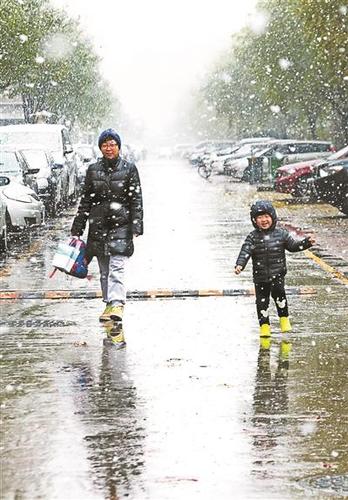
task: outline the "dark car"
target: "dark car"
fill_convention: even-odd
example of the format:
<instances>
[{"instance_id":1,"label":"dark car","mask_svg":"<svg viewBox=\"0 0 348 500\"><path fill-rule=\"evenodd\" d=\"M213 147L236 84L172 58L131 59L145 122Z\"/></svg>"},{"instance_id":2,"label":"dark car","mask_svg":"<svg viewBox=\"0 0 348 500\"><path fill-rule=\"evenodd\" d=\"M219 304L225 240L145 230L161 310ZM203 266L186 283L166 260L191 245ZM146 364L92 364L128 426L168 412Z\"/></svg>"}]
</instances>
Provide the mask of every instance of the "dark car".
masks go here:
<instances>
[{"instance_id":1,"label":"dark car","mask_svg":"<svg viewBox=\"0 0 348 500\"><path fill-rule=\"evenodd\" d=\"M326 159L318 158L301 162L284 165L277 169L275 181L275 189L279 192L289 193L297 197L308 196L308 190L307 181L312 178L316 168L327 163L328 161L341 160L348 158L348 146L347 146L328 156Z\"/></svg>"},{"instance_id":2,"label":"dark car","mask_svg":"<svg viewBox=\"0 0 348 500\"><path fill-rule=\"evenodd\" d=\"M78 171L79 190L79 194L81 194L82 190L85 180L86 173L88 166L96 161L98 157L97 153L94 146L89 144L79 143L74 146L77 155L79 160Z\"/></svg>"},{"instance_id":3,"label":"dark car","mask_svg":"<svg viewBox=\"0 0 348 500\"><path fill-rule=\"evenodd\" d=\"M34 176L36 187L36 191L39 197L43 201L47 213L52 216L56 216L64 204L64 192L67 188L64 184L64 179L62 173L62 165L55 163L53 156L49 151L45 151L41 149L31 148L19 150L25 159L31 171L37 171Z\"/></svg>"},{"instance_id":4,"label":"dark car","mask_svg":"<svg viewBox=\"0 0 348 500\"><path fill-rule=\"evenodd\" d=\"M331 204L347 215L348 215L348 160L341 160L339 161L333 162L317 167L314 178L313 178L308 181L308 185L312 198L321 201Z\"/></svg>"}]
</instances>

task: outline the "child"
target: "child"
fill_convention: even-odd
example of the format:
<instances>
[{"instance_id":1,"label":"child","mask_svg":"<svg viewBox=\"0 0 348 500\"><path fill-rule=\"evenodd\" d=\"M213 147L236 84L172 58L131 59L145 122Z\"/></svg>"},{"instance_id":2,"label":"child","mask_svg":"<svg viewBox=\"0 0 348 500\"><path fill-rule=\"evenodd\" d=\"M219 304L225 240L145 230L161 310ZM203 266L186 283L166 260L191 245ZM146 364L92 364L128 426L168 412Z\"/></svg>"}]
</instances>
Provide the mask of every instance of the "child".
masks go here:
<instances>
[{"instance_id":1,"label":"child","mask_svg":"<svg viewBox=\"0 0 348 500\"><path fill-rule=\"evenodd\" d=\"M250 233L243 244L235 265L235 271L237 275L244 269L251 255L253 266L253 280L255 285L257 314L260 326L260 336L268 338L271 334L268 309L271 295L275 302L280 322L280 327L282 332L292 331L288 315L288 308L284 285L285 275L287 271L286 264L285 250L292 252L304 250L315 244L314 238L310 236L300 240L295 240L286 229L276 228L277 218L276 212L271 202L267 201L257 201L252 205L250 213L255 230Z\"/></svg>"}]
</instances>

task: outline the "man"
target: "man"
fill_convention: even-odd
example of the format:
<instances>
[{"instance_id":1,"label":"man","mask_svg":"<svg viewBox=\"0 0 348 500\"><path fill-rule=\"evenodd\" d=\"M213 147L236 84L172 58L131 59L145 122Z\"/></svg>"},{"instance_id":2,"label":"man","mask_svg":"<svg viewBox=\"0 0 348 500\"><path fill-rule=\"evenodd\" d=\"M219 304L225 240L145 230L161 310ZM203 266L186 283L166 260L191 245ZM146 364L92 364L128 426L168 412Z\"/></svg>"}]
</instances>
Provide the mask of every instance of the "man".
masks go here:
<instances>
[{"instance_id":1,"label":"man","mask_svg":"<svg viewBox=\"0 0 348 500\"><path fill-rule=\"evenodd\" d=\"M100 321L122 321L124 308L126 300L126 290L124 279L126 261L134 253L133 238L143 234L143 211L141 186L138 171L135 165L127 161L120 156L121 138L114 129L107 129L100 134L98 144L103 157L88 167L81 199L71 230L72 237L80 237L83 233L88 219L89 225L87 244L87 256L90 261L95 255L98 261L103 302L107 303L105 309L100 317Z\"/></svg>"}]
</instances>

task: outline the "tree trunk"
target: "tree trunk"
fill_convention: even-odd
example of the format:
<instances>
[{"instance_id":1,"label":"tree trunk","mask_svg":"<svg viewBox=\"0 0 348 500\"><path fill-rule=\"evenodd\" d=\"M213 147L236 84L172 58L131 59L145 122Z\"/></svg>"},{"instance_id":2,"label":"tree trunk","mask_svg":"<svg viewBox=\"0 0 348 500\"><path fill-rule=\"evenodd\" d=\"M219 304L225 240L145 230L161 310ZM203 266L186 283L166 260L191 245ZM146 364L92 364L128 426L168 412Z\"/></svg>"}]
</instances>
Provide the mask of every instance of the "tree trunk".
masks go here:
<instances>
[{"instance_id":1,"label":"tree trunk","mask_svg":"<svg viewBox=\"0 0 348 500\"><path fill-rule=\"evenodd\" d=\"M313 140L317 140L317 114L311 110L307 110L307 118L310 132L312 141Z\"/></svg>"}]
</instances>

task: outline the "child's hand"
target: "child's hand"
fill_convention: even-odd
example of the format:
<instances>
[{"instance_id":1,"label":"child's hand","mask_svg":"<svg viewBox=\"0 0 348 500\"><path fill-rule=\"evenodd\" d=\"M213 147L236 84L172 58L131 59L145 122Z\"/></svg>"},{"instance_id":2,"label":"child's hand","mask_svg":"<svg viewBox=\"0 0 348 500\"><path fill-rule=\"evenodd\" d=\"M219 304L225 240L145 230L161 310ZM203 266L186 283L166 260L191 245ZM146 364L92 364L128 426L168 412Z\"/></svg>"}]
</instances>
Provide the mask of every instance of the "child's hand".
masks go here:
<instances>
[{"instance_id":1,"label":"child's hand","mask_svg":"<svg viewBox=\"0 0 348 500\"><path fill-rule=\"evenodd\" d=\"M240 274L242 270L242 266L238 265L235 267L235 274L239 275Z\"/></svg>"},{"instance_id":2,"label":"child's hand","mask_svg":"<svg viewBox=\"0 0 348 500\"><path fill-rule=\"evenodd\" d=\"M316 241L313 235L309 235L308 238L308 239L312 246L315 245Z\"/></svg>"}]
</instances>

